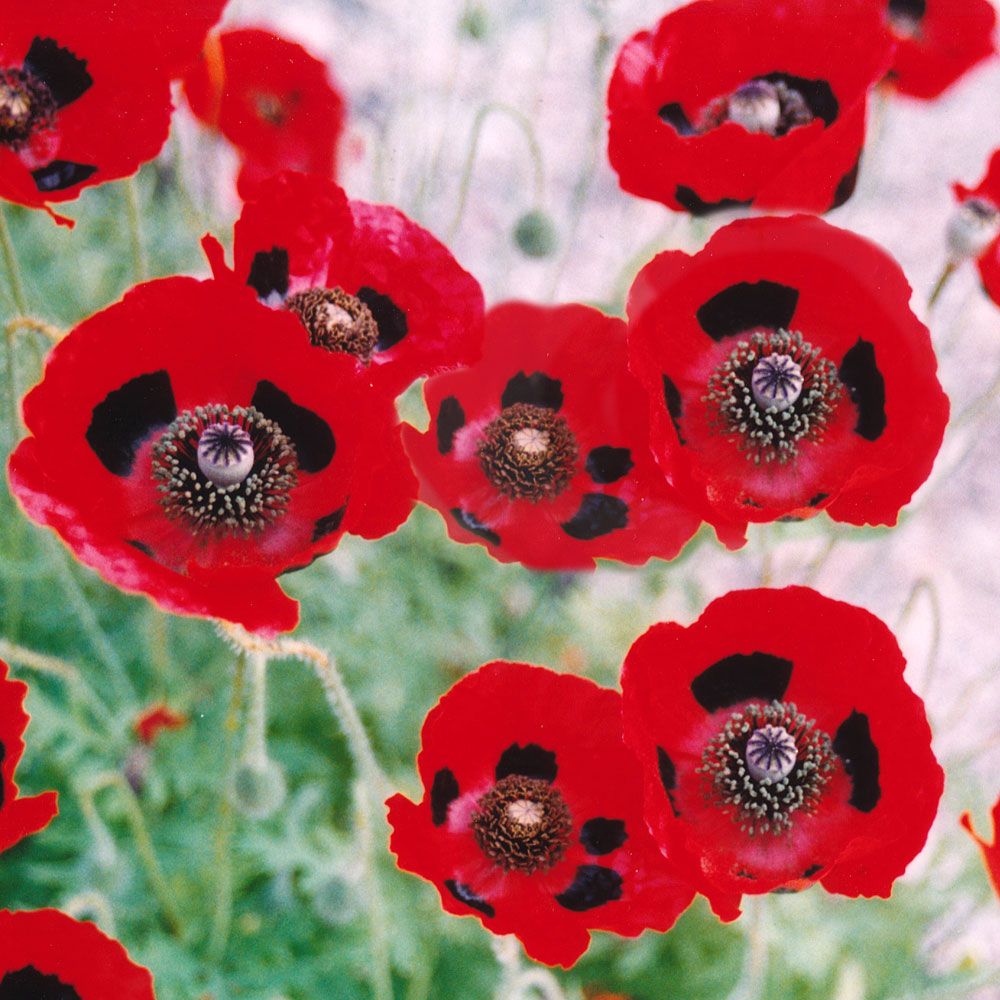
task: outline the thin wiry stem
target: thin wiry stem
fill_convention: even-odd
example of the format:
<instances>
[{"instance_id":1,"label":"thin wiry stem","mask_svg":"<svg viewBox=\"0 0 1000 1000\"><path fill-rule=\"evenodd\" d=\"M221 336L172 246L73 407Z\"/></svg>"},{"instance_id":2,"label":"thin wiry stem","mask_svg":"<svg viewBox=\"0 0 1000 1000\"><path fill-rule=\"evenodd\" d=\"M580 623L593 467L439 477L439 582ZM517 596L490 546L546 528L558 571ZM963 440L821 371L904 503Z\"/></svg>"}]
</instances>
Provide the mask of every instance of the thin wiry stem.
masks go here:
<instances>
[{"instance_id":1,"label":"thin wiry stem","mask_svg":"<svg viewBox=\"0 0 1000 1000\"><path fill-rule=\"evenodd\" d=\"M12 334L32 330L39 332L55 344L65 336L64 331L55 325L31 316L16 316L5 323L5 331Z\"/></svg>"},{"instance_id":2,"label":"thin wiry stem","mask_svg":"<svg viewBox=\"0 0 1000 1000\"><path fill-rule=\"evenodd\" d=\"M135 279L140 282L147 280L149 276L149 269L142 231L137 182L135 177L131 177L123 182L123 188L125 193L131 252Z\"/></svg>"},{"instance_id":3,"label":"thin wiry stem","mask_svg":"<svg viewBox=\"0 0 1000 1000\"><path fill-rule=\"evenodd\" d=\"M941 644L942 612L938 591L932 579L925 577L916 580L897 619L894 632L898 635L913 611L919 598L925 596L931 612L931 639L924 676L921 685L923 696L927 699L934 677Z\"/></svg>"},{"instance_id":4,"label":"thin wiry stem","mask_svg":"<svg viewBox=\"0 0 1000 1000\"><path fill-rule=\"evenodd\" d=\"M267 657L260 652L254 652L249 655L249 701L245 726L245 738L242 761L257 770L263 770L267 765L266 732L266 699Z\"/></svg>"},{"instance_id":5,"label":"thin wiry stem","mask_svg":"<svg viewBox=\"0 0 1000 1000\"><path fill-rule=\"evenodd\" d=\"M373 828L373 806L370 789L363 778L355 783L356 822L359 844L368 881L368 913L372 964L371 977L375 1000L393 1000L393 995L388 927L383 897L377 874L377 859L375 855L375 832Z\"/></svg>"},{"instance_id":6,"label":"thin wiry stem","mask_svg":"<svg viewBox=\"0 0 1000 1000\"><path fill-rule=\"evenodd\" d=\"M928 310L932 310L957 267L955 261L948 261L942 270L928 298Z\"/></svg>"}]
</instances>

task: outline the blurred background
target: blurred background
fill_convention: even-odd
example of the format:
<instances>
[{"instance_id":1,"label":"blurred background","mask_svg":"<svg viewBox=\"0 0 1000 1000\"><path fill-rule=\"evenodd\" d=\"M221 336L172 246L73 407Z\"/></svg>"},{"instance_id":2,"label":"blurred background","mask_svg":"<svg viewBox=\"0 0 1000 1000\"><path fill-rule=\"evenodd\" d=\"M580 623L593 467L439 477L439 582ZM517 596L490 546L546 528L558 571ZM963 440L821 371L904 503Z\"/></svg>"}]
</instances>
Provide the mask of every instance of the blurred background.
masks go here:
<instances>
[{"instance_id":1,"label":"blurred background","mask_svg":"<svg viewBox=\"0 0 1000 1000\"><path fill-rule=\"evenodd\" d=\"M751 994L813 1000L1000 999L1000 913L974 844L957 825L967 809L983 833L1000 788L1000 648L995 617L1000 591L1000 311L984 296L972 264L958 269L929 317L926 299L943 265L951 181L977 182L999 140L1000 60L973 71L936 103L877 95L857 193L828 220L871 237L899 259L914 289L913 307L931 326L954 416L933 474L892 531L845 529L826 520L759 527L740 553L728 553L704 531L675 563L552 576L494 563L479 547L450 544L438 514L420 507L395 535L372 544L348 538L335 553L282 582L302 603L301 636L336 655L382 766L401 790L418 795L414 763L423 715L456 679L486 660L502 657L539 663L613 684L630 642L655 620L692 621L710 599L739 586L803 584L870 609L895 629L908 660L907 680L925 700L948 785L929 843L888 900L848 900L813 891L757 899L752 920L722 927L699 899L671 933L627 941L600 934L572 972L555 974L567 996L615 993L641 1000L749 1000ZM0 653L30 685L28 747L17 780L26 793L58 788L62 815L46 830L3 855L0 900L8 908L59 906L96 919L153 972L160 1000L371 998L373 934L390 951L395 997L476 1000L496 995L501 969L479 922L444 916L432 886L396 871L384 846L387 830L357 809L351 758L314 675L300 662L275 661L269 674L268 749L284 777L234 803L228 769L243 739L229 709L235 657L208 622L172 618L107 586L22 517L5 491L0 500ZM644 0L286 0L233 0L226 22L272 27L326 60L349 105L340 179L351 196L395 204L437 234L482 284L489 304L509 298L588 302L618 314L635 271L659 249L697 249L727 217L695 222L621 193L605 158L604 94L615 51L625 38L679 4ZM72 233L15 206L7 212L34 315L63 328L114 300L132 283L124 185L112 183L65 207L79 223ZM137 177L142 229L152 274L208 273L197 240L209 230L229 246L237 202L232 150L192 120L182 106L163 154ZM140 712L161 700L189 721L144 748L132 730ZM48 341L30 332L18 343L17 393L36 382ZM410 391L404 412L420 421L420 394ZM15 437L4 421L5 449Z\"/></svg>"}]
</instances>

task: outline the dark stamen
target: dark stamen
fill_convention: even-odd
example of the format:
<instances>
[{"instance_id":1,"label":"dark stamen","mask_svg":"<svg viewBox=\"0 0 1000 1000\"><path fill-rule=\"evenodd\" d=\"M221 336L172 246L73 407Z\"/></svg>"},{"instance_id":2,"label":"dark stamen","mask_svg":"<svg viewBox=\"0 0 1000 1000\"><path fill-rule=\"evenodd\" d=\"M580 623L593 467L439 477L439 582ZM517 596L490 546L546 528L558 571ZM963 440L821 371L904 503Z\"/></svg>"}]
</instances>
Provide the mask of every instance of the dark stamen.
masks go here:
<instances>
[{"instance_id":1,"label":"dark stamen","mask_svg":"<svg viewBox=\"0 0 1000 1000\"><path fill-rule=\"evenodd\" d=\"M379 339L379 329L369 308L359 299L338 288L331 289L316 287L291 295L284 303L285 308L298 314L309 333L312 344L332 351L352 354L368 365Z\"/></svg>"},{"instance_id":2,"label":"dark stamen","mask_svg":"<svg viewBox=\"0 0 1000 1000\"><path fill-rule=\"evenodd\" d=\"M714 99L703 110L697 121L697 130L704 133L730 120L742 126L748 131L763 133L778 137L783 136L792 129L810 122L816 117L804 95L782 78L770 79L755 78L737 87L732 93Z\"/></svg>"},{"instance_id":3,"label":"dark stamen","mask_svg":"<svg viewBox=\"0 0 1000 1000\"><path fill-rule=\"evenodd\" d=\"M57 107L56 101L48 85L34 74L24 69L0 69L0 145L5 145L16 151L24 147L34 133L51 128L54 124Z\"/></svg>"}]
</instances>

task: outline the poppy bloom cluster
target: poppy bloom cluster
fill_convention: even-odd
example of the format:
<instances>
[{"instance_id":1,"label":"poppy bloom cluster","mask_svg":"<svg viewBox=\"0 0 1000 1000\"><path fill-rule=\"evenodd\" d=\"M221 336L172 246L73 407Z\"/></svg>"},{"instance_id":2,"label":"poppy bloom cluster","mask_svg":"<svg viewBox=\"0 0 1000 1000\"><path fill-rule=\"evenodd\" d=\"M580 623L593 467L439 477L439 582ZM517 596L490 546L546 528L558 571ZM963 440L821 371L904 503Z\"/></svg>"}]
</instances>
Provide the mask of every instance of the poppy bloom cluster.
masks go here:
<instances>
[{"instance_id":1,"label":"poppy bloom cluster","mask_svg":"<svg viewBox=\"0 0 1000 1000\"><path fill-rule=\"evenodd\" d=\"M35 208L76 198L85 187L128 176L157 155L167 135L171 113L170 80L196 58L209 28L220 16L225 0L199 0L185 5L182 14L150 0L124 5L113 0L97 0L84 6L63 0L51 0L43 5L22 0L8 0L0 27L0 198Z\"/></svg>"},{"instance_id":2,"label":"poppy bloom cluster","mask_svg":"<svg viewBox=\"0 0 1000 1000\"><path fill-rule=\"evenodd\" d=\"M733 592L711 603L696 623L687 628L673 623L654 625L629 651L622 673L626 741L639 758L644 776L646 818L656 839L724 918L736 917L741 896L820 883L829 891L850 896L888 896L893 883L923 846L943 789L943 775L930 747L931 735L922 703L903 681L904 659L890 630L869 612L793 586L787 589Z\"/></svg>"},{"instance_id":3,"label":"poppy bloom cluster","mask_svg":"<svg viewBox=\"0 0 1000 1000\"><path fill-rule=\"evenodd\" d=\"M45 909L34 911L0 911L0 997L46 1000L105 1000L112 996L122 1000L155 1000L153 981L148 970L132 962L121 944L105 935L91 923L78 921L56 910Z\"/></svg>"},{"instance_id":4,"label":"poppy bloom cluster","mask_svg":"<svg viewBox=\"0 0 1000 1000\"><path fill-rule=\"evenodd\" d=\"M621 739L621 695L584 679L525 664L496 662L481 667L446 693L424 722L418 766L425 794L418 804L398 794L388 801L392 849L402 869L416 873L436 885L445 911L478 917L493 934L516 934L531 957L548 964L572 965L588 946L591 928L634 937L647 928L667 930L693 898L693 890L669 868L642 821L640 777Z\"/></svg>"},{"instance_id":5,"label":"poppy bloom cluster","mask_svg":"<svg viewBox=\"0 0 1000 1000\"><path fill-rule=\"evenodd\" d=\"M794 0L776 5L752 0L698 0L666 15L654 28L638 32L620 50L608 90L609 157L623 190L699 216L715 209L745 206L824 212L843 203L853 192L863 143L869 92L889 69L893 47L881 11L869 0Z\"/></svg>"},{"instance_id":6,"label":"poppy bloom cluster","mask_svg":"<svg viewBox=\"0 0 1000 1000\"><path fill-rule=\"evenodd\" d=\"M937 98L975 66L995 53L996 10L989 0L887 0L873 0L885 9L890 30L897 44L889 79L895 90L908 96L927 100Z\"/></svg>"},{"instance_id":7,"label":"poppy bloom cluster","mask_svg":"<svg viewBox=\"0 0 1000 1000\"><path fill-rule=\"evenodd\" d=\"M483 328L483 295L478 282L461 267L442 243L395 208L347 199L342 189L325 178L286 171L259 186L256 197L246 204L234 230L234 272L237 282L250 286L263 303L289 312L300 320L315 347L357 358L377 386L395 396L418 378L472 361L480 354ZM219 278L232 277L216 249L210 247L214 272Z\"/></svg>"},{"instance_id":8,"label":"poppy bloom cluster","mask_svg":"<svg viewBox=\"0 0 1000 1000\"><path fill-rule=\"evenodd\" d=\"M295 315L266 308L246 289L227 282L169 278L136 287L120 301L82 323L52 350L42 382L24 399L24 420L30 433L10 458L10 482L15 495L31 518L55 529L78 557L122 589L146 593L168 611L224 618L266 635L292 628L298 608L279 588L276 577L333 549L345 530L372 539L394 530L407 516L415 497L415 482L403 452L392 398L373 389L352 358L314 350Z\"/></svg>"},{"instance_id":9,"label":"poppy bloom cluster","mask_svg":"<svg viewBox=\"0 0 1000 1000\"><path fill-rule=\"evenodd\" d=\"M646 407L640 386L627 370L625 323L582 305L544 307L507 302L487 314L484 356L478 364L428 380L424 393L432 423L424 434L405 426L403 438L421 483L421 498L441 511L453 540L484 543L494 558L544 569L593 568L595 556L641 564L653 555L672 559L696 530L700 520L683 506L664 479L650 453Z\"/></svg>"},{"instance_id":10,"label":"poppy bloom cluster","mask_svg":"<svg viewBox=\"0 0 1000 1000\"><path fill-rule=\"evenodd\" d=\"M345 122L346 103L330 76L328 67L298 44L264 29L238 28L210 37L200 60L184 78L184 92L193 113L207 125L215 129L236 148L241 162L236 186L242 199L253 195L262 181L283 170L298 170L329 178L336 175L338 144Z\"/></svg>"},{"instance_id":11,"label":"poppy bloom cluster","mask_svg":"<svg viewBox=\"0 0 1000 1000\"><path fill-rule=\"evenodd\" d=\"M949 222L947 234L948 251L952 267L966 259L974 259L979 270L984 289L993 301L1000 305L1000 149L992 154L985 175L974 188L958 183L952 186L959 204Z\"/></svg>"},{"instance_id":12,"label":"poppy bloom cluster","mask_svg":"<svg viewBox=\"0 0 1000 1000\"><path fill-rule=\"evenodd\" d=\"M723 228L694 257L675 251L659 254L636 278L628 299L630 364L650 395L653 448L670 480L731 547L743 543L747 523L808 517L824 509L833 519L854 524L894 524L899 511L929 474L948 420L948 402L936 378L936 361L928 331L909 309L910 288L899 266L882 250L865 239L809 216L739 220Z\"/></svg>"}]
</instances>

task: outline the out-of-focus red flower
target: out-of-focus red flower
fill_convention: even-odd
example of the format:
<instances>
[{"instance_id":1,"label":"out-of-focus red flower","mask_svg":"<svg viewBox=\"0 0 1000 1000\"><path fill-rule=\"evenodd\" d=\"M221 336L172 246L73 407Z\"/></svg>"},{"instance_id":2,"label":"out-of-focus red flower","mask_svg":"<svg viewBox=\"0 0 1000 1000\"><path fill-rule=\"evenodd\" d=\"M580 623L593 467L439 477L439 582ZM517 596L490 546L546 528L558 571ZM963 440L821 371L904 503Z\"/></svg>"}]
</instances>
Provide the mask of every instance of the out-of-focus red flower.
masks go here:
<instances>
[{"instance_id":1,"label":"out-of-focus red flower","mask_svg":"<svg viewBox=\"0 0 1000 1000\"><path fill-rule=\"evenodd\" d=\"M493 557L542 569L590 569L596 556L641 564L653 556L672 559L698 528L700 520L679 501L649 452L647 407L639 385L627 370L624 322L582 305L543 306L507 302L487 314L484 357L477 365L428 380L424 391L432 423L424 434L405 426L404 440L421 483L421 499L439 509L454 541L484 543Z\"/></svg>"},{"instance_id":2,"label":"out-of-focus red flower","mask_svg":"<svg viewBox=\"0 0 1000 1000\"><path fill-rule=\"evenodd\" d=\"M235 275L241 283L250 285L265 304L290 310L302 320L315 346L354 355L367 367L373 382L396 396L418 377L438 373L475 360L480 354L483 329L483 293L478 283L434 236L394 208L352 200L331 180L288 172L261 184L254 200L247 202L234 230ZM226 269L216 254L212 264L220 278Z\"/></svg>"},{"instance_id":3,"label":"out-of-focus red flower","mask_svg":"<svg viewBox=\"0 0 1000 1000\"><path fill-rule=\"evenodd\" d=\"M23 682L9 679L7 664L0 659L0 776L2 780L0 799L0 851L6 851L25 837L43 830L57 813L57 795L52 791L29 797L20 796L15 779L15 772L25 748L23 734L30 719L22 706L28 689Z\"/></svg>"},{"instance_id":4,"label":"out-of-focus red flower","mask_svg":"<svg viewBox=\"0 0 1000 1000\"><path fill-rule=\"evenodd\" d=\"M979 836L974 830L970 813L963 813L960 819L961 824L969 833L978 845L980 849L989 879L996 893L1000 898L1000 797L992 809L993 843L988 842Z\"/></svg>"},{"instance_id":5,"label":"out-of-focus red flower","mask_svg":"<svg viewBox=\"0 0 1000 1000\"><path fill-rule=\"evenodd\" d=\"M182 728L187 724L188 720L184 714L175 711L166 704L161 702L150 706L139 715L133 726L133 730L140 741L147 745L153 745L161 731Z\"/></svg>"},{"instance_id":6,"label":"out-of-focus red flower","mask_svg":"<svg viewBox=\"0 0 1000 1000\"><path fill-rule=\"evenodd\" d=\"M904 660L890 629L865 610L827 598L807 588L737 591L713 601L694 625L656 624L634 643L626 658L622 678L626 742L641 759L645 780L646 820L662 848L694 881L723 919L736 917L741 896L820 883L829 891L850 896L888 896L895 880L923 846L941 795L944 777L931 749L931 735L922 702L903 681Z\"/></svg>"},{"instance_id":7,"label":"out-of-focus red flower","mask_svg":"<svg viewBox=\"0 0 1000 1000\"><path fill-rule=\"evenodd\" d=\"M409 514L417 488L404 453L391 397L372 389L351 358L312 349L296 316L266 308L246 289L227 282L169 278L140 285L115 304L80 324L51 352L43 380L23 401L28 436L10 458L10 480L15 495L31 518L56 530L78 558L124 590L145 593L167 611L223 618L268 636L295 627L298 607L279 587L277 577L333 549L345 531L373 539L394 530Z\"/></svg>"},{"instance_id":8,"label":"out-of-focus red flower","mask_svg":"<svg viewBox=\"0 0 1000 1000\"><path fill-rule=\"evenodd\" d=\"M283 170L294 170L330 178L336 175L338 145L346 114L345 102L325 64L296 43L263 29L241 28L222 32L208 40L202 59L184 78L184 91L193 113L206 124L216 129L239 151L241 168L237 180L239 195L245 199L254 195L260 182Z\"/></svg>"},{"instance_id":9,"label":"out-of-focus red flower","mask_svg":"<svg viewBox=\"0 0 1000 1000\"><path fill-rule=\"evenodd\" d=\"M928 332L909 308L910 288L896 261L872 242L812 217L742 219L723 228L694 257L678 251L662 252L639 273L628 295L630 366L650 393L653 449L670 481L733 548L743 543L747 523L809 517L824 509L833 519L853 524L895 524L900 509L931 472L948 417L948 402L936 378L936 361Z\"/></svg>"},{"instance_id":10,"label":"out-of-focus red flower","mask_svg":"<svg viewBox=\"0 0 1000 1000\"><path fill-rule=\"evenodd\" d=\"M168 133L171 110L170 80L196 59L207 31L220 15L226 0L195 0L178 9L154 0L136 0L125 5L114 0L99 0L83 5L63 0L48 0L43 4L20 0L6 0L0 30L0 198L35 208L76 198L85 187L128 176L158 153Z\"/></svg>"},{"instance_id":11,"label":"out-of-focus red flower","mask_svg":"<svg viewBox=\"0 0 1000 1000\"><path fill-rule=\"evenodd\" d=\"M935 99L975 66L995 53L996 10L989 0L872 0L885 11L890 29L896 40L896 51L889 77L894 88L902 94L922 99Z\"/></svg>"},{"instance_id":12,"label":"out-of-focus red flower","mask_svg":"<svg viewBox=\"0 0 1000 1000\"><path fill-rule=\"evenodd\" d=\"M893 48L882 13L868 0L789 0L783 3L762 3L757 0L698 0L666 15L654 28L637 33L620 50L608 91L609 157L623 190L696 215L739 205L822 213L843 203L853 192L863 144L869 91L888 69Z\"/></svg>"},{"instance_id":13,"label":"out-of-focus red flower","mask_svg":"<svg viewBox=\"0 0 1000 1000\"><path fill-rule=\"evenodd\" d=\"M585 679L523 664L497 662L485 665L450 689L424 721L418 765L425 796L419 804L397 794L387 802L393 832L390 845L402 869L416 873L436 885L445 910L456 915L476 915L493 934L516 934L531 957L546 964L572 965L588 947L590 929L601 929L632 937L649 928L666 931L690 902L694 892L675 875L648 834L642 818L641 781L636 764L621 740L621 695Z\"/></svg>"},{"instance_id":14,"label":"out-of-focus red flower","mask_svg":"<svg viewBox=\"0 0 1000 1000\"><path fill-rule=\"evenodd\" d=\"M61 1000L155 1000L152 978L148 970L132 962L121 944L105 935L91 923L78 921L53 908L34 911L0 911L0 996L14 998L31 998Z\"/></svg>"},{"instance_id":15,"label":"out-of-focus red flower","mask_svg":"<svg viewBox=\"0 0 1000 1000\"><path fill-rule=\"evenodd\" d=\"M976 260L985 291L996 304L1000 305L1000 149L992 154L985 174L977 186L971 188L959 183L953 184L953 191L959 203L949 223L947 236L949 255L954 265L969 258Z\"/></svg>"}]
</instances>

